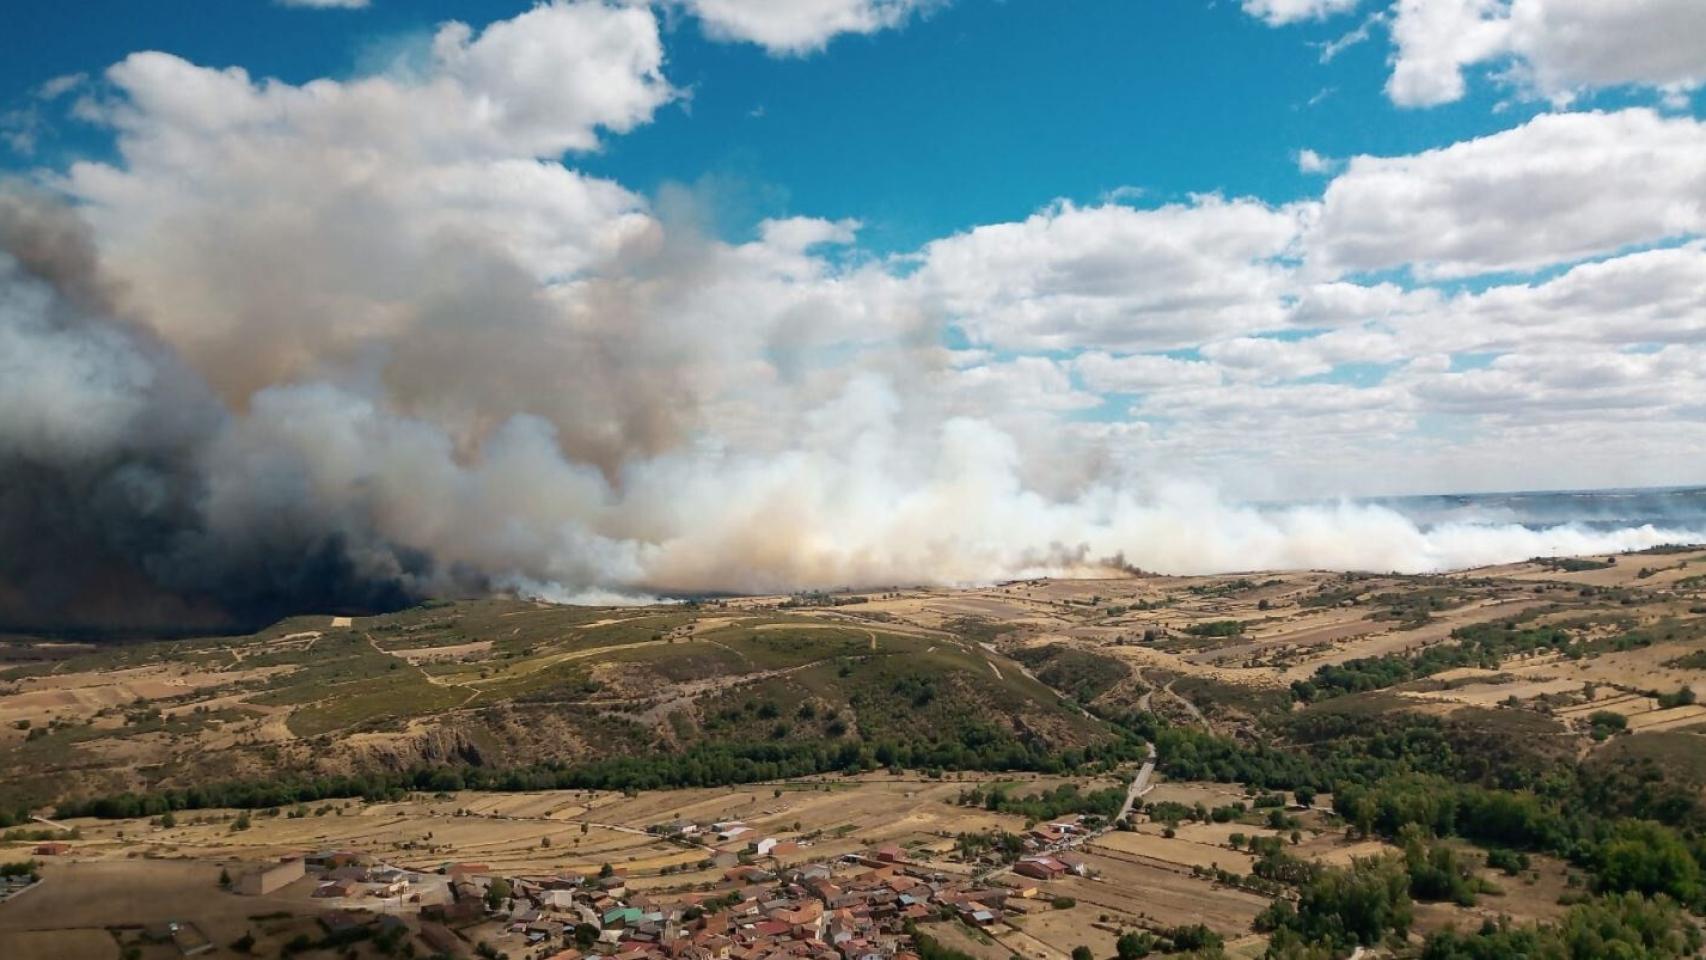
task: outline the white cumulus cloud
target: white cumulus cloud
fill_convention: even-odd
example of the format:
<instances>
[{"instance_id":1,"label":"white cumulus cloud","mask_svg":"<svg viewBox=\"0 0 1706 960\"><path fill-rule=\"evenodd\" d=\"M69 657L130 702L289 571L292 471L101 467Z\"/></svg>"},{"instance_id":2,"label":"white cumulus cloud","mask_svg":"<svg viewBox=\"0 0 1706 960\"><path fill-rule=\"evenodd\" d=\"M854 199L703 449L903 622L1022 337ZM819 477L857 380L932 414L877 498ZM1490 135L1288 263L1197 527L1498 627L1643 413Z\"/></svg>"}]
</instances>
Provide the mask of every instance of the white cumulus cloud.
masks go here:
<instances>
[{"instance_id":1,"label":"white cumulus cloud","mask_svg":"<svg viewBox=\"0 0 1706 960\"><path fill-rule=\"evenodd\" d=\"M1602 89L1628 87L1654 90L1673 103L1706 84L1706 5L1695 0L1393 0L1387 13L1373 15L1388 27L1393 47L1392 70L1385 89L1392 102L1405 107L1429 107L1462 99L1467 90L1466 70L1487 66L1519 94L1566 105L1583 94ZM1275 25L1328 16L1351 9L1357 4L1332 0L1244 0L1245 11ZM1323 47L1323 60L1330 60L1344 42L1362 40L1376 20L1372 19L1340 41Z\"/></svg>"},{"instance_id":2,"label":"white cumulus cloud","mask_svg":"<svg viewBox=\"0 0 1706 960\"><path fill-rule=\"evenodd\" d=\"M1305 243L1314 264L1335 271L1370 271L1406 266L1422 277L1458 277L1503 270L1525 270L1611 253L1623 247L1706 232L1706 123L1688 118L1668 118L1643 108L1622 111L1541 115L1513 129L1406 157L1355 157L1325 191L1321 212Z\"/></svg>"},{"instance_id":3,"label":"white cumulus cloud","mask_svg":"<svg viewBox=\"0 0 1706 960\"><path fill-rule=\"evenodd\" d=\"M1243 0L1242 7L1246 13L1260 18L1272 25L1280 25L1305 20L1320 19L1354 9L1362 0Z\"/></svg>"},{"instance_id":4,"label":"white cumulus cloud","mask_svg":"<svg viewBox=\"0 0 1706 960\"><path fill-rule=\"evenodd\" d=\"M1207 196L1185 203L1140 210L1118 204L1084 207L1062 203L1017 222L984 226L927 244L916 280L928 299L961 324L976 342L1023 349L1085 347L1132 350L1165 349L1193 344L1217 331L1255 330L1280 324L1290 279L1283 262L1300 230L1301 210Z\"/></svg>"},{"instance_id":5,"label":"white cumulus cloud","mask_svg":"<svg viewBox=\"0 0 1706 960\"><path fill-rule=\"evenodd\" d=\"M834 37L844 34L870 34L901 25L914 15L939 5L946 0L675 0L700 20L707 34L716 39L754 43L777 55L801 55L824 48Z\"/></svg>"},{"instance_id":6,"label":"white cumulus cloud","mask_svg":"<svg viewBox=\"0 0 1706 960\"><path fill-rule=\"evenodd\" d=\"M1670 93L1695 90L1706 82L1706 4L1685 0L1399 0L1392 29L1396 48L1389 94L1400 105L1426 106L1460 99L1464 92L1463 69L1482 63L1509 61L1509 76L1524 92L1565 104L1587 90L1627 86L1646 87Z\"/></svg>"}]
</instances>

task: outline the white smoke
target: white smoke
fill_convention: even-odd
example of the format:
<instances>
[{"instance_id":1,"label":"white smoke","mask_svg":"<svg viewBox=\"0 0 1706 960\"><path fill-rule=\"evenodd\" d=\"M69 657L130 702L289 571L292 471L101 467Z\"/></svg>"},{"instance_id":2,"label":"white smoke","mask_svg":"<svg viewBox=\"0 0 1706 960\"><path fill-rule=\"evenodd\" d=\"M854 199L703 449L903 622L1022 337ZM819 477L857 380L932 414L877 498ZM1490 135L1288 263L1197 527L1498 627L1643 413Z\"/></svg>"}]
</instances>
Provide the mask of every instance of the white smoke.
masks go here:
<instances>
[{"instance_id":1,"label":"white smoke","mask_svg":"<svg viewBox=\"0 0 1706 960\"><path fill-rule=\"evenodd\" d=\"M1064 431L1058 414L1098 404L1046 358L1005 360L944 348L944 300L970 304L978 295L849 252L858 224L805 219L770 221L746 244L705 237L691 195L668 193L655 206L617 184L571 171L553 157L645 121L677 93L662 77L657 25L645 8L583 1L549 3L482 32L446 26L418 65L378 76L291 86L147 52L114 66L101 110L117 134L119 162L78 164L52 183L76 215L13 190L0 202L0 475L1 619L47 623L139 620L134 604L90 615L91 597L156 595L153 620L203 623L500 589L561 601L630 602L703 591L773 591L908 583L965 584L1130 565L1167 574L1308 567L1426 572L1560 553L1596 553L1706 538L1702 531L1454 524L1424 530L1389 508L1351 504L1273 508L1241 506L1117 450L1122 435ZM1238 203L1203 202L1203 243L1228 248L1267 286L1297 218ZM1214 322L1214 264L1177 241L1152 253L1195 278L1169 331ZM1002 311L1026 314L1020 263L1003 270ZM45 588L29 556L63 557ZM1261 229L1253 246L1225 237L1249 220ZM1166 208L1151 220L1190 222L1190 209Z\"/></svg>"}]
</instances>

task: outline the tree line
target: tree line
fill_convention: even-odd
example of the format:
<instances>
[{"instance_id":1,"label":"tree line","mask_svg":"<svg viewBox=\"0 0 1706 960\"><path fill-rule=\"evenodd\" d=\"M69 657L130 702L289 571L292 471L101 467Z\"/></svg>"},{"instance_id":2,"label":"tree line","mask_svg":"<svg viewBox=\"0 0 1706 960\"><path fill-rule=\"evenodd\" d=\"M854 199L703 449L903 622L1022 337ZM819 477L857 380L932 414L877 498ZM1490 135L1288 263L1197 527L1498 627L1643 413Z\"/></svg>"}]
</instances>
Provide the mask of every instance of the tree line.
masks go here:
<instances>
[{"instance_id":1,"label":"tree line","mask_svg":"<svg viewBox=\"0 0 1706 960\"><path fill-rule=\"evenodd\" d=\"M263 809L330 799L359 797L371 801L396 799L415 791L446 792L462 790L513 792L559 789L613 790L618 791L725 786L838 772L856 773L880 768L1061 774L1135 759L1144 755L1142 744L1129 736L1065 750L1005 737L988 737L974 747L961 742L828 740L800 743L772 742L697 744L679 752L615 757L576 763L503 768L474 766L424 767L395 773L370 772L357 775L287 776L266 780L238 780L69 800L57 805L57 816L120 819L158 816L168 811L219 808Z\"/></svg>"}]
</instances>

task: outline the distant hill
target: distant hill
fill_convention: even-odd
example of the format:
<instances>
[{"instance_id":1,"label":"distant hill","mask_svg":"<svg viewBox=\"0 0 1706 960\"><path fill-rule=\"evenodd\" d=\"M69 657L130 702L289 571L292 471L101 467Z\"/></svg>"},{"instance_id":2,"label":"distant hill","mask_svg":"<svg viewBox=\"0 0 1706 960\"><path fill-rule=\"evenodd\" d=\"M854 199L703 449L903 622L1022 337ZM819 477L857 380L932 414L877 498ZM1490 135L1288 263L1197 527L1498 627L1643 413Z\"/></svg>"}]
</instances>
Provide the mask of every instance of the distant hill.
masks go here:
<instances>
[{"instance_id":1,"label":"distant hill","mask_svg":"<svg viewBox=\"0 0 1706 960\"><path fill-rule=\"evenodd\" d=\"M32 727L0 752L1 801L10 808L83 796L240 780L398 774L424 768L498 772L538 767L567 768L662 758L759 757L792 771L894 764L1018 768L1048 766L1064 751L1112 743L1117 736L1009 660L951 632L722 607L580 608L508 600L434 603L389 615L363 618L294 617L252 635L140 643L15 666L0 676L35 700L64 698L66 720ZM718 778L711 770L656 776Z\"/></svg>"}]
</instances>

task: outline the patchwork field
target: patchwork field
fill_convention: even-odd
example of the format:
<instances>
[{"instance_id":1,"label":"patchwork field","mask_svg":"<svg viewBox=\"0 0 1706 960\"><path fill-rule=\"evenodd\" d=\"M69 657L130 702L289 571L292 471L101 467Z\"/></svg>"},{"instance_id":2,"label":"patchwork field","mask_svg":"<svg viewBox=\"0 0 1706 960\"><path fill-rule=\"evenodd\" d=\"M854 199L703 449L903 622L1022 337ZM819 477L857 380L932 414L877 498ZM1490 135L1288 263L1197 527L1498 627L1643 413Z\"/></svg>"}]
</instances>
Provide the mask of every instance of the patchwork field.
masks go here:
<instances>
[{"instance_id":1,"label":"patchwork field","mask_svg":"<svg viewBox=\"0 0 1706 960\"><path fill-rule=\"evenodd\" d=\"M220 891L217 879L287 855L340 850L429 877L457 862L516 877L617 872L638 896L717 889L731 864L756 861L777 872L895 849L906 869L968 885L992 878L1014 891L1003 920L980 928L936 921L941 943L985 960L1067 960L1076 945L1110 957L1122 932L1164 937L1204 924L1234 956L1259 956L1267 943L1255 920L1309 875L1420 855L1341 809L1333 777L1379 783L1364 772L1394 750L1426 750L1417 762L1502 789L1564 768L1671 784L1670 810L1706 785L1706 550L1665 550L1650 556L1548 560L1438 577L1313 573L1177 578L1122 573L1094 579L1026 581L965 590L919 589L724 600L647 608L572 608L501 599L424 606L380 617L297 617L250 636L188 639L110 647L10 641L0 653L0 807L13 823L0 862L28 860L41 839L67 837L71 849L43 859L41 883L0 906L0 956L167 957L146 927L183 917L220 945L250 933L260 955L275 955L330 910L373 903L315 898L304 882L257 901ZM1535 850L1520 869L1493 869L1489 849L1455 839L1449 841L1473 896L1417 901L1413 938L1498 917L1555 922L1586 889L1579 868ZM1012 870L1019 852L1077 854L1082 874L1027 881ZM664 838L658 824L744 822L747 839ZM447 879L420 885L406 915L452 899ZM1037 833L1045 821L1082 814L1091 835ZM1130 786L1136 810L1120 830L1106 823ZM1299 786L1299 769L1327 770L1294 796L1263 785ZM502 940L515 932L487 917L473 932ZM759 855L752 837L781 843Z\"/></svg>"}]
</instances>

